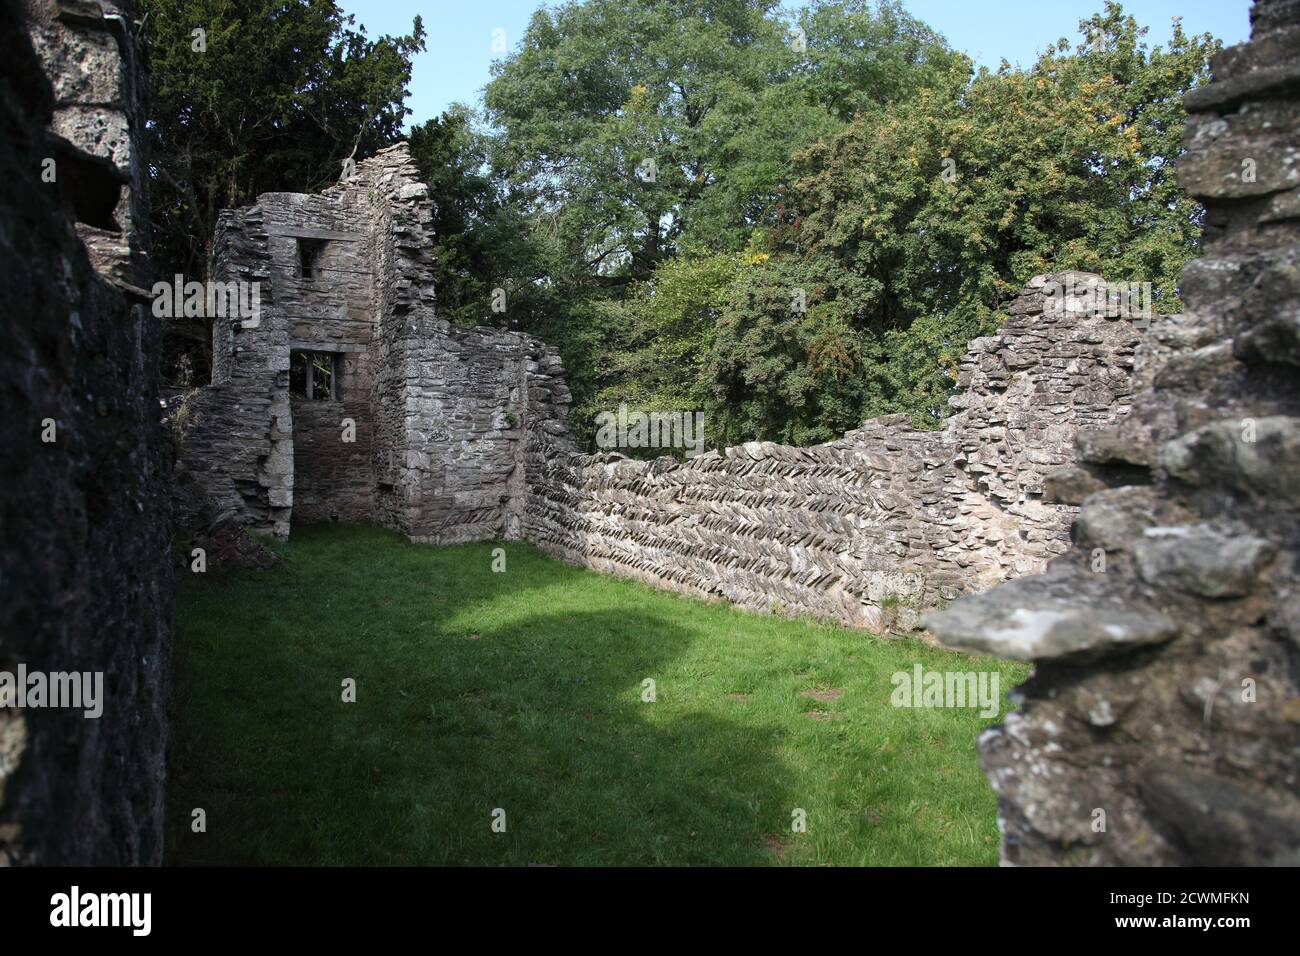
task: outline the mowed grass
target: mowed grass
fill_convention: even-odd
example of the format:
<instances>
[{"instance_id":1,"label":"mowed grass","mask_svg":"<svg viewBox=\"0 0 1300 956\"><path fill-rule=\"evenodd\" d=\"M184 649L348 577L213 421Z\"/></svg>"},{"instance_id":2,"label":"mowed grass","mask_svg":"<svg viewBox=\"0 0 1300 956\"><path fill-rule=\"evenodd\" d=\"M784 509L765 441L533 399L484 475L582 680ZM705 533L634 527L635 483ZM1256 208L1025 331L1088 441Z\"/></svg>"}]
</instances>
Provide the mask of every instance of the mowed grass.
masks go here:
<instances>
[{"instance_id":1,"label":"mowed grass","mask_svg":"<svg viewBox=\"0 0 1300 956\"><path fill-rule=\"evenodd\" d=\"M973 710L892 708L890 675L914 669L999 672L1002 697L1026 672L1021 666L942 652L925 645L691 600L556 562L524 543L424 547L374 528L296 529L282 565L270 571L187 577L180 595L169 804L169 862L176 864L396 865L471 864L990 865L996 863L995 799L977 767L974 739L990 720ZM493 548L505 547L506 572L493 573ZM206 812L206 833L192 832L193 809ZM356 680L356 702L342 701L344 679ZM807 832L791 832L797 809L805 814ZM504 811L505 833L492 831L496 810ZM654 680L655 701L642 701L647 680Z\"/></svg>"}]
</instances>

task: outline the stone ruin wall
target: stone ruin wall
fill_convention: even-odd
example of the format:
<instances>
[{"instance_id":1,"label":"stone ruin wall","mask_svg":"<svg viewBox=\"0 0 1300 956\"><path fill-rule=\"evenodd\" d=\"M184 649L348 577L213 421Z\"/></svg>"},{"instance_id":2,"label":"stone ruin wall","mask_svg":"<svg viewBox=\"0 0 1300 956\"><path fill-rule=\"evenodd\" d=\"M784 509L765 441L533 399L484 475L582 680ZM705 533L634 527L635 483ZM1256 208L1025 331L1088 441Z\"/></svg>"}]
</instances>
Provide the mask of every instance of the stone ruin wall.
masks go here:
<instances>
[{"instance_id":1,"label":"stone ruin wall","mask_svg":"<svg viewBox=\"0 0 1300 956\"><path fill-rule=\"evenodd\" d=\"M1142 335L1130 320L1097 317L1077 295L1052 311L1048 282L1085 289L1100 278L1075 272L1038 277L1013 303L1000 334L972 342L960 368L954 416L937 432L912 429L901 415L871 421L835 442L807 449L756 442L682 463L577 455L567 424L569 393L558 354L533 337L489 328L459 328L436 318L428 224L432 209L404 143L360 163L352 176L319 194L265 194L253 208L224 213L214 245L214 279L262 283L260 320L218 319L214 324L214 384L190 397L181 482L202 490L178 504L184 527L199 528L216 513L282 538L296 521L373 521L427 544L524 537L563 560L759 610L783 609L876 630L915 627L922 609L1041 567L1067 547L1072 506L1042 501L1044 475L1072 459L1075 431L1111 422L1124 413L1143 366ZM291 348L342 351L338 401L290 401L287 381ZM317 279L299 279L297 242L304 239L328 240ZM356 424L356 442L340 440L344 417Z\"/></svg>"},{"instance_id":2,"label":"stone ruin wall","mask_svg":"<svg viewBox=\"0 0 1300 956\"><path fill-rule=\"evenodd\" d=\"M1043 479L1050 470L1074 459L1072 442L1078 429L1112 422L1124 415L1137 384L1151 372L1140 329L1129 319L1098 317L1085 296L1049 299L1048 282L1085 289L1101 280L1080 272L1037 277L1013 303L999 335L973 341L960 367L954 413L940 432L913 429L903 414L876 419L830 443L804 448L757 441L679 462L667 457L644 462L613 454L575 455L567 442L539 432L528 445L526 537L557 558L693 595L721 599L756 610L782 609L878 631L914 627L921 610L1012 577L1042 570L1048 558L1066 551L1073 507L1043 502Z\"/></svg>"},{"instance_id":3,"label":"stone ruin wall","mask_svg":"<svg viewBox=\"0 0 1300 956\"><path fill-rule=\"evenodd\" d=\"M949 645L1037 662L1020 711L980 738L981 761L999 797L1004 863L1300 863L1300 590L1295 586L1300 535L1300 73L1300 3L1257 0L1252 41L1217 58L1214 84L1191 93L1182 182L1207 205L1206 254L1183 274L1186 315L1157 320L1148 336L1126 322L1043 309L1043 277L1019 296L1000 335L972 342L961 367L954 415L938 433L913 430L900 415L874 420L836 441L803 450L759 441L683 463L576 454L565 423L569 397L558 355L534 338L493 329L460 329L436 319L427 228L430 207L403 146L382 152L322 195L266 194L255 207L224 215L214 245L213 278L261 282L262 321L214 324L214 385L190 397L178 508L188 524L222 514L281 537L296 520L372 520L430 543L523 535L562 559L754 609L781 608L878 630L915 625L920 610L1015 577L926 620ZM7 712L0 722L0 862L150 863L159 861L171 615L166 441L155 414L159 329L139 295L150 281L143 157L138 148L145 86L128 3L96 5L32 1L27 25L1 9L0 147L15 175L0 182L0 203L27 228L0 236L4 255L33 269L2 275L7 301L38 304L5 326L6 438L0 665L105 671L106 713L97 723L62 711ZM339 400L305 406L288 398L289 351L299 345L341 352ZM297 279L297 239L328 237L321 283ZM59 442L38 446L31 425L49 416L58 421ZM57 190L38 180L43 157L57 159ZM341 418L356 420L357 443L337 440Z\"/></svg>"},{"instance_id":4,"label":"stone ruin wall","mask_svg":"<svg viewBox=\"0 0 1300 956\"><path fill-rule=\"evenodd\" d=\"M76 0L26 0L28 30L54 92L54 109L47 133L54 158L62 169L59 188L66 210L97 271L114 284L136 293L148 287L152 274L150 259L148 177L141 135L144 128L147 80L143 50L131 3L109 2L90 4Z\"/></svg>"},{"instance_id":5,"label":"stone ruin wall","mask_svg":"<svg viewBox=\"0 0 1300 956\"><path fill-rule=\"evenodd\" d=\"M225 280L260 284L261 322L245 329L241 321L213 320L213 383L187 396L173 417L184 436L177 463L174 500L177 528L195 536L224 518L275 535L287 534L292 502L293 453L287 383L289 354L288 329L268 320L274 305L274 290L267 281L271 270L270 244L261 207L255 207L238 218L222 214L213 243L213 274Z\"/></svg>"},{"instance_id":6,"label":"stone ruin wall","mask_svg":"<svg viewBox=\"0 0 1300 956\"><path fill-rule=\"evenodd\" d=\"M999 797L1004 863L1300 863L1300 590L1295 586L1300 533L1300 32L1297 0L1257 0L1252 41L1217 58L1214 84L1191 93L1182 183L1207 205L1206 255L1184 270L1185 315L1156 321L1148 338L1126 322L1046 311L1039 280L1017 300L1000 335L973 342L961 368L955 414L941 432L914 431L898 416L871 421L837 441L804 450L759 441L683 463L575 454L564 420L569 398L558 356L534 338L490 329L461 330L435 318L427 238L428 200L402 147L383 152L320 196L274 194L221 220L212 274L262 283L262 323L217 322L213 385L190 398L182 518L195 501L267 533L288 534L290 520L373 520L434 543L523 534L562 559L762 610L779 607L876 629L914 624L918 610L1014 576L1018 580L959 602L926 622L950 645L1037 662L1020 712L980 738L981 761ZM32 266L0 277L6 301L32 304L4 326L5 455L0 665L105 672L106 713L96 722L65 711L4 711L0 721L0 863L159 863L171 620L166 438L155 413L160 330L139 293L149 285L146 179L139 144L145 85L130 5L32 1L24 24L9 4L0 9L0 150L14 175L0 180L0 205L25 228L0 235L3 256ZM298 343L342 351L339 401L295 408L287 389L289 349ZM343 277L310 289L295 277L296 233L334 234L323 268ZM341 417L357 421L356 445L335 440ZM59 441L38 444L39 421L55 419ZM40 181L41 160L55 158L58 186Z\"/></svg>"},{"instance_id":7,"label":"stone ruin wall","mask_svg":"<svg viewBox=\"0 0 1300 956\"><path fill-rule=\"evenodd\" d=\"M160 863L172 624L168 447L157 404L161 327L132 289L149 284L139 140L146 82L130 4L34 3L0 5L0 216L0 260L20 267L0 269L0 297L9 307L0 326L0 380L5 383L0 421L0 536L0 671L102 672L103 714L90 720L79 709L0 708L0 864L122 865ZM55 420L55 441L41 441L45 419ZM55 183L41 176L52 157Z\"/></svg>"},{"instance_id":8,"label":"stone ruin wall","mask_svg":"<svg viewBox=\"0 0 1300 956\"><path fill-rule=\"evenodd\" d=\"M287 537L292 521L372 521L428 544L524 537L563 560L759 610L783 609L879 631L916 627L921 609L1041 568L1066 549L1073 506L1042 501L1044 475L1072 460L1075 431L1108 423L1123 415L1144 367L1140 330L1129 320L1097 317L1078 295L1049 310L1048 282L1086 288L1100 279L1076 272L1038 277L1012 304L1000 334L973 342L960 368L954 415L940 432L915 430L900 415L874 420L834 442L806 449L758 441L683 463L577 455L567 424L568 393L559 356L535 338L493 328L458 328L436 317L429 231L431 205L404 143L359 163L353 174L318 194L264 194L256 206L223 214L214 245L213 279L261 283L261 314L256 324L237 318L214 321L214 384L190 397L181 466L181 524L194 530L222 515L260 532ZM289 352L298 347L339 352L342 374L336 401L289 399ZM298 277L298 242L326 241L315 278ZM340 439L343 419L355 422L355 442Z\"/></svg>"},{"instance_id":9,"label":"stone ruin wall","mask_svg":"<svg viewBox=\"0 0 1300 956\"><path fill-rule=\"evenodd\" d=\"M1048 489L1061 500L1083 502L1073 532L1076 547L1041 576L1024 578L962 601L927 621L947 645L1036 663L1018 711L979 738L980 761L998 797L1003 863L1031 865L1300 865L1300 416L1300 1L1256 0L1251 42L1223 51L1212 64L1214 82L1190 92L1180 182L1206 208L1204 257L1186 264L1181 283L1186 314L1154 324L1152 334L1166 358L1120 425L1079 436L1081 465L1052 475Z\"/></svg>"},{"instance_id":10,"label":"stone ruin wall","mask_svg":"<svg viewBox=\"0 0 1300 956\"><path fill-rule=\"evenodd\" d=\"M214 245L212 279L260 283L261 314L256 324L240 317L214 319L214 383L187 398L182 459L181 523L196 539L213 520L231 520L254 530L285 538L293 521L373 521L422 542L443 543L520 536L523 501L521 460L529 416L544 416L536 425L563 433L568 390L554 374L560 363L555 352L533 337L491 328L459 328L436 318L430 236L431 204L404 142L358 164L352 174L318 194L263 194L255 207L223 213ZM290 355L293 348L335 352L340 375L335 401L305 401L289 396ZM300 278L298 242L324 242L312 279ZM355 441L343 441L344 419L355 424Z\"/></svg>"},{"instance_id":11,"label":"stone ruin wall","mask_svg":"<svg viewBox=\"0 0 1300 956\"><path fill-rule=\"evenodd\" d=\"M528 422L567 434L565 407L572 399L565 385L550 374L560 366L558 354L535 337L486 327L462 328L435 317L433 267L428 228L432 208L403 143L384 154L401 163L393 169L397 200L383 204L375 256L380 281L376 359L379 372L374 406L383 432L390 436L384 454L375 460L376 500L380 521L419 542L444 544L520 535L522 506L521 465Z\"/></svg>"},{"instance_id":12,"label":"stone ruin wall","mask_svg":"<svg viewBox=\"0 0 1300 956\"><path fill-rule=\"evenodd\" d=\"M458 329L436 318L427 237L428 203L402 146L378 155L320 197L272 196L223 220L214 274L265 280L263 327L218 326L229 339L186 463L211 470L221 503L257 529L287 535L298 490L298 518L366 517L418 540L439 543L521 535L565 561L757 610L783 609L879 631L918 626L923 611L959 599L924 622L950 646L1037 662L1020 712L980 738L981 762L999 796L1003 862L1093 864L1300 862L1300 810L1297 806L1300 597L1294 585L1300 526L1296 364L1300 364L1296 103L1296 0L1266 0L1255 7L1255 40L1216 59L1216 83L1191 93L1183 184L1207 205L1206 258L1187 264L1181 283L1186 315L1155 318L1149 331L1078 308L1047 310L1046 283L1097 278L1066 274L1036 278L1014 303L1000 334L970 343L944 429L918 432L898 415L870 421L836 441L806 449L758 441L684 462L577 454L565 422L569 398L558 356L535 339L492 329ZM356 231L368 281L319 306L342 311L298 329L291 320L302 303L275 229ZM287 396L287 357L293 340L365 346L345 363L343 409L294 409ZM329 420L354 407L361 443L342 459ZM1240 172L1249 158L1259 174L1247 183Z\"/></svg>"}]
</instances>

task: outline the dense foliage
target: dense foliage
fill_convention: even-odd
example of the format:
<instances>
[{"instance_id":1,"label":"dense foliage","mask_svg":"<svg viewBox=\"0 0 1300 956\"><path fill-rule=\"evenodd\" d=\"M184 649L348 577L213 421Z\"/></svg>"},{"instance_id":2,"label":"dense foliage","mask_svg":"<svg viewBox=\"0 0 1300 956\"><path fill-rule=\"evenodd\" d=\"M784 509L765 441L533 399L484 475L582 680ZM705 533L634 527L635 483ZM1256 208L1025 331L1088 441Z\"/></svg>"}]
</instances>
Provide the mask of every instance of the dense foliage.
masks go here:
<instances>
[{"instance_id":1,"label":"dense foliage","mask_svg":"<svg viewBox=\"0 0 1300 956\"><path fill-rule=\"evenodd\" d=\"M492 321L484 291L499 285L510 289L509 321L559 344L572 373L579 433L589 439L595 414L623 402L637 408L706 409L711 445L759 438L804 443L828 440L872 415L902 411L933 425L945 415L958 361L968 339L996 330L1006 303L1031 276L1050 269L1085 268L1117 281L1152 282L1160 308L1176 309L1178 271L1199 245L1199 207L1179 191L1173 175L1183 124L1181 94L1205 78L1216 40L1184 34L1176 21L1164 46L1149 46L1143 29L1114 3L1081 24L1078 46L1061 38L1028 70L979 70L896 3L818 0L791 18L770 0L585 0L537 12L517 49L495 66L480 124L454 115L460 147L442 151L441 166L474 165L497 213L470 228L476 265L442 275L444 293L465 320Z\"/></svg>"},{"instance_id":2,"label":"dense foliage","mask_svg":"<svg viewBox=\"0 0 1300 956\"><path fill-rule=\"evenodd\" d=\"M502 286L509 292L509 322L542 335L563 349L579 404L575 424L587 435L598 403L625 400L662 407L715 406L714 390L705 383L717 319L739 263L795 173L795 153L842 129L849 116L896 100L966 67L966 61L894 2L873 9L863 0L817 1L794 24L772 0L660 0L643 4L589 0L537 11L517 51L496 65L484 99L488 134L481 133L496 195L528 219L526 242L512 223L482 262L495 272L442 276L444 290L457 302L462 288ZM693 266L692 259L722 254L724 261ZM696 308L689 297L697 287L708 301ZM656 352L654 341L661 334L670 354ZM443 151L442 165L457 161Z\"/></svg>"},{"instance_id":3,"label":"dense foliage","mask_svg":"<svg viewBox=\"0 0 1300 956\"><path fill-rule=\"evenodd\" d=\"M758 438L803 443L828 440L872 415L900 411L933 425L945 415L958 360L970 338L996 330L1007 302L1035 273L1083 268L1117 281L1152 282L1161 309L1177 309L1178 271L1199 246L1200 212L1173 179L1184 119L1180 96L1205 78L1217 41L1173 28L1161 46L1114 2L1080 24L1080 41L1058 40L1029 69L979 69L894 0L814 0L794 14L771 0L568 0L536 11L517 48L495 64L480 111L461 105L412 129L409 141L432 195L440 314L460 323L508 325L538 334L562 349L576 398L574 421L581 438L591 440L595 415L623 403L642 409L704 409L710 445ZM424 43L418 18L410 36L371 41L330 3L215 0L147 1L158 99L154 129L160 257L166 269L198 269L220 207L246 203L264 189L315 189L331 180L354 147L358 159L400 136L411 57ZM189 49L193 23L209 24L206 54ZM492 310L494 289L505 294L505 312Z\"/></svg>"},{"instance_id":4,"label":"dense foliage","mask_svg":"<svg viewBox=\"0 0 1300 956\"><path fill-rule=\"evenodd\" d=\"M957 363L969 339L996 330L1002 307L1034 274L1068 268L1094 271L1113 281L1151 281L1159 308L1175 310L1180 266L1198 248L1199 207L1178 189L1173 173L1183 125L1180 95L1201 75L1212 46L1206 38L1190 40L1176 28L1167 50L1145 51L1136 24L1113 7L1085 25L1099 39L1070 53L1064 41L1027 71L981 71L968 83L954 75L910 99L860 113L846 129L798 155L799 174L776 207L763 244L770 256L745 281L720 321L709 371L729 441L755 435L799 442L827 439L869 415L902 411L933 422L944 414ZM790 289L804 289L807 312L792 311Z\"/></svg>"}]
</instances>

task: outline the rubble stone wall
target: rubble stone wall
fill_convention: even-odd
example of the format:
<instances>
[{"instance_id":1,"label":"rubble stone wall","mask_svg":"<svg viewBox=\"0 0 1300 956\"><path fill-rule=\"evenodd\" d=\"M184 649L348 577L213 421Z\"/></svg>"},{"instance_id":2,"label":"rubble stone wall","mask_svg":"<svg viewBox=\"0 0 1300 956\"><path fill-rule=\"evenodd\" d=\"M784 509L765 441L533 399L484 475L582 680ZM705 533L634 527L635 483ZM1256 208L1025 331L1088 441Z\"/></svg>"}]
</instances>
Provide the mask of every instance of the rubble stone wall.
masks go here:
<instances>
[{"instance_id":1,"label":"rubble stone wall","mask_svg":"<svg viewBox=\"0 0 1300 956\"><path fill-rule=\"evenodd\" d=\"M305 522L338 521L360 523L373 521L371 467L373 447L373 428L368 416L369 402L352 401L303 402L295 407L293 413L293 433L295 492L294 520ZM354 441L346 443L341 441L342 424L346 418L355 423Z\"/></svg>"},{"instance_id":2,"label":"rubble stone wall","mask_svg":"<svg viewBox=\"0 0 1300 956\"><path fill-rule=\"evenodd\" d=\"M403 143L362 164L388 189L380 209L373 256L379 276L377 303L375 420L381 451L374 459L377 519L422 543L448 543L518 536L525 423L531 412L526 396L531 380L546 388L548 377L544 369L559 366L557 353L532 336L485 327L461 328L435 317L433 267L428 231L432 208ZM533 403L531 415L545 415L552 428L566 421L562 407L570 399L561 382L558 403Z\"/></svg>"},{"instance_id":3,"label":"rubble stone wall","mask_svg":"<svg viewBox=\"0 0 1300 956\"><path fill-rule=\"evenodd\" d=\"M257 283L261 316L256 324L236 318L213 318L213 384L188 395L178 427L185 433L177 468L176 518L178 527L192 533L201 531L210 520L227 515L247 527L281 536L287 535L293 499L292 419L288 395L289 331L286 323L273 321L276 287L269 282L272 266L268 227L261 206L238 215L223 214L219 221L213 247L213 277L229 282Z\"/></svg>"},{"instance_id":4,"label":"rubble stone wall","mask_svg":"<svg viewBox=\"0 0 1300 956\"><path fill-rule=\"evenodd\" d=\"M58 190L97 271L109 280L140 287L151 277L149 229L148 178L142 145L146 102L142 44L138 41L129 3L82 4L45 0L26 0L28 29L54 94L54 110L48 130L53 153L62 167ZM111 189L114 179L122 188Z\"/></svg>"},{"instance_id":5,"label":"rubble stone wall","mask_svg":"<svg viewBox=\"0 0 1300 956\"><path fill-rule=\"evenodd\" d=\"M757 441L679 462L667 457L647 462L609 454L575 455L567 441L538 430L527 452L525 536L558 558L698 596L721 598L750 609L795 611L874 630L913 627L922 609L1021 574L1042 570L1048 558L1066 550L1073 507L1043 502L1043 479L1054 467L1073 460L1075 431L1122 418L1147 367L1140 329L1130 319L1099 316L1087 294L1101 279L1076 272L1037 277L1015 301L999 335L973 341L960 367L954 414L940 431L915 430L904 415L872 420L836 441L806 449Z\"/></svg>"},{"instance_id":6,"label":"rubble stone wall","mask_svg":"<svg viewBox=\"0 0 1300 956\"><path fill-rule=\"evenodd\" d=\"M123 295L122 288L149 278L131 270L146 257L145 217L123 216L119 232L76 221L87 209L117 211L140 197L119 169L135 170L146 76L140 72L129 3L31 3L24 21L20 4L0 4L0 260L0 297L7 305L0 327L0 540L0 672L102 674L102 714L88 718L84 708L18 707L12 698L0 710L0 864L124 865L160 863L172 628L168 439L160 420L158 392L161 328L144 301Z\"/></svg>"},{"instance_id":7,"label":"rubble stone wall","mask_svg":"<svg viewBox=\"0 0 1300 956\"><path fill-rule=\"evenodd\" d=\"M1047 559L1066 550L1073 506L1043 502L1043 479L1053 467L1072 461L1077 429L1109 423L1123 415L1145 367L1140 331L1132 321L1098 316L1085 294L1100 277L1069 273L1038 277L1013 303L1000 334L972 342L959 371L955 413L940 431L916 430L900 415L872 421L832 443L807 449L757 442L683 462L577 455L566 420L571 398L557 353L535 338L501 329L457 327L437 318L429 226L433 210L405 143L360 162L352 173L319 194L265 194L254 207L223 213L214 248L213 279L261 284L259 320L225 317L214 320L214 384L189 398L181 485L202 489L178 505L186 527L198 528L215 513L283 538L294 521L374 521L427 544L525 537L559 558L692 594L722 598L753 609L779 608L878 630L914 627L923 608L1043 567ZM291 355L294 349L335 352L340 373L334 399L323 401L289 397ZM303 275L304 248L312 249L309 275Z\"/></svg>"},{"instance_id":8,"label":"rubble stone wall","mask_svg":"<svg viewBox=\"0 0 1300 956\"><path fill-rule=\"evenodd\" d=\"M189 397L182 456L186 483L201 493L184 495L185 527L200 530L207 514L224 514L257 531L286 537L293 521L375 521L423 542L442 543L519 536L522 528L522 461L530 416L549 416L537 426L567 435L564 412L570 394L557 378L557 354L535 338L501 329L457 327L436 318L429 231L433 210L405 142L377 153L320 194L264 194L255 207L223 213L214 246L213 281L259 283L261 311L257 321L227 316L214 319L214 384ZM290 396L290 364L294 350L334 353L338 379L331 401ZM309 271L304 272L304 247L311 250Z\"/></svg>"},{"instance_id":9,"label":"rubble stone wall","mask_svg":"<svg viewBox=\"0 0 1300 956\"><path fill-rule=\"evenodd\" d=\"M1226 50L1212 64L1214 82L1189 92L1180 181L1206 208L1204 257L1186 264L1181 284L1186 314L1153 324L1152 335L1164 358L1128 416L1114 427L1079 435L1080 466L1052 475L1048 487L1062 500L1083 501L1072 532L1077 548L1056 561L1044 576L1023 578L953 605L926 621L945 644L1036 663L1020 709L979 739L981 764L999 798L1003 863L1035 865L1300 865L1300 403L1300 1L1255 0L1251 42Z\"/></svg>"}]
</instances>

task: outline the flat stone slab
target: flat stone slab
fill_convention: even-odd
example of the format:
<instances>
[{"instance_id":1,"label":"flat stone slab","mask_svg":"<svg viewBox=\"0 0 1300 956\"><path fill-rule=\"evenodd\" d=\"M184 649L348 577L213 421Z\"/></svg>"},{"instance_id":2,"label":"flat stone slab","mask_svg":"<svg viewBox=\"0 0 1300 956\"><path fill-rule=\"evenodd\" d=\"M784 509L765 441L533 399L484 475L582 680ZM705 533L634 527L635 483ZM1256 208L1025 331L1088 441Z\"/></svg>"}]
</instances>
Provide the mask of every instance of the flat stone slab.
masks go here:
<instances>
[{"instance_id":1,"label":"flat stone slab","mask_svg":"<svg viewBox=\"0 0 1300 956\"><path fill-rule=\"evenodd\" d=\"M1002 658L1019 660L1084 659L1170 640L1178 633L1173 621L1160 612L1127 606L1120 595L1108 592L1105 575L1069 570L1019 579L980 594L958 600L944 610L924 615L923 624L943 645Z\"/></svg>"}]
</instances>

